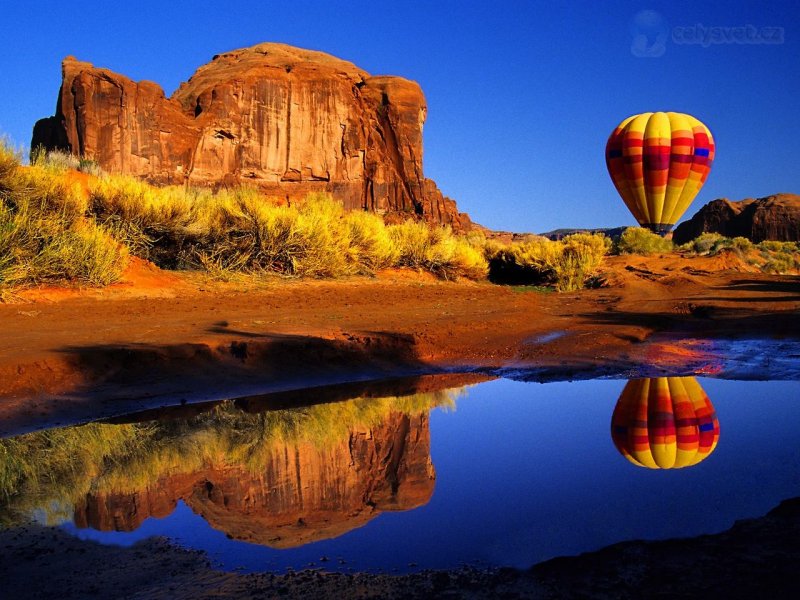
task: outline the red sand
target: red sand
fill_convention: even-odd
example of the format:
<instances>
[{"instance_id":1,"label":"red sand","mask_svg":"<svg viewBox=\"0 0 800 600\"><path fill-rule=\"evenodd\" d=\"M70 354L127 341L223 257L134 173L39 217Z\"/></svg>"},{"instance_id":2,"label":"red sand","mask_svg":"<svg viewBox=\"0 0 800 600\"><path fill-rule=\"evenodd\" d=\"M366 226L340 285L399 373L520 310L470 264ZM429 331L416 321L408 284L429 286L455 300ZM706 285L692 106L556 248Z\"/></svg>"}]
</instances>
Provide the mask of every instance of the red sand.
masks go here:
<instances>
[{"instance_id":1,"label":"red sand","mask_svg":"<svg viewBox=\"0 0 800 600\"><path fill-rule=\"evenodd\" d=\"M565 377L600 367L616 370L651 362L677 367L702 357L705 348L667 341L651 342L655 333L694 338L798 336L799 331L800 277L756 274L735 257L693 258L670 255L662 257L611 257L606 264L607 287L564 294L528 291L485 283L443 282L409 271L387 271L376 277L325 281L244 278L228 282L215 282L202 275L164 272L143 261L134 260L122 283L99 289L44 288L21 291L12 302L0 305L0 419L5 429L41 427L47 422L83 420L187 400L213 399L367 377L384 377L397 373L431 372L442 368L479 369L543 366L562 370Z\"/></svg>"}]
</instances>

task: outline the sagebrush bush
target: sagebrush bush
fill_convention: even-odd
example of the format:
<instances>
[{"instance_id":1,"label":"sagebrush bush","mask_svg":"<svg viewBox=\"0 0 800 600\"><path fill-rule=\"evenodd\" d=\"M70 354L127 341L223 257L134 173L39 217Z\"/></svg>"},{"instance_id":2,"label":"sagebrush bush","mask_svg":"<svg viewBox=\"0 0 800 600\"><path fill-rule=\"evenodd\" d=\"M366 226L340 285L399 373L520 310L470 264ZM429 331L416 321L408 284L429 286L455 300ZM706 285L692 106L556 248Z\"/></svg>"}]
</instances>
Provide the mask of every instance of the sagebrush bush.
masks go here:
<instances>
[{"instance_id":1,"label":"sagebrush bush","mask_svg":"<svg viewBox=\"0 0 800 600\"><path fill-rule=\"evenodd\" d=\"M102 174L102 170L99 165L95 160L79 157L63 150L45 150L41 145L31 151L30 158L30 165L36 166L61 173L71 170L89 174L94 176L98 176Z\"/></svg>"},{"instance_id":2,"label":"sagebrush bush","mask_svg":"<svg viewBox=\"0 0 800 600\"><path fill-rule=\"evenodd\" d=\"M388 230L381 217L375 214L364 211L349 211L345 218L351 243L351 251L355 256L361 271L369 274L381 269L393 266L398 262L400 255L400 250L393 242Z\"/></svg>"},{"instance_id":3,"label":"sagebrush bush","mask_svg":"<svg viewBox=\"0 0 800 600\"><path fill-rule=\"evenodd\" d=\"M774 274L780 274L795 273L800 270L800 244L796 242L785 242L768 240L756 244L744 237L727 238L718 233L706 232L680 247L681 251L704 256L715 256L724 251L734 253L746 263L757 268L765 273Z\"/></svg>"},{"instance_id":4,"label":"sagebrush bush","mask_svg":"<svg viewBox=\"0 0 800 600\"><path fill-rule=\"evenodd\" d=\"M32 283L59 277L100 284L116 279L128 253L152 261L162 268L199 268L224 277L234 273L274 273L287 276L328 277L373 273L386 267L405 266L429 271L444 279L485 278L487 269L482 234L466 240L454 235L450 227L432 227L413 221L388 227L376 214L344 210L342 204L326 194L311 194L302 201L287 205L264 197L257 190L245 188L225 189L215 192L178 186L155 187L131 176L81 173L76 170L92 164L64 152L32 153L32 166L20 167L18 156L4 146L0 152L0 196L3 200L0 229L0 280L8 284ZM88 261L84 268L78 268L78 260Z\"/></svg>"},{"instance_id":5,"label":"sagebrush bush","mask_svg":"<svg viewBox=\"0 0 800 600\"><path fill-rule=\"evenodd\" d=\"M488 264L481 250L473 246L466 240L454 236L450 227L431 227L422 222L406 221L406 222L388 227L389 234L398 252L398 265L427 270L444 279L455 279L462 277L473 279L481 279L486 277Z\"/></svg>"},{"instance_id":6,"label":"sagebrush bush","mask_svg":"<svg viewBox=\"0 0 800 600\"><path fill-rule=\"evenodd\" d=\"M704 233L680 247L685 250L701 255L714 255L722 249L731 246L731 240L717 233Z\"/></svg>"},{"instance_id":7,"label":"sagebrush bush","mask_svg":"<svg viewBox=\"0 0 800 600\"><path fill-rule=\"evenodd\" d=\"M626 229L621 235L616 245L617 252L621 254L631 254L646 255L672 252L674 248L672 241L662 237L646 228L638 227L631 227Z\"/></svg>"},{"instance_id":8,"label":"sagebrush bush","mask_svg":"<svg viewBox=\"0 0 800 600\"><path fill-rule=\"evenodd\" d=\"M486 249L490 267L490 279L498 283L545 285L553 285L558 291L572 291L585 287L588 279L595 275L610 247L610 240L600 234L577 233L566 237L560 241L553 241L545 237L532 236L527 240L506 245L487 244Z\"/></svg>"},{"instance_id":9,"label":"sagebrush bush","mask_svg":"<svg viewBox=\"0 0 800 600\"><path fill-rule=\"evenodd\" d=\"M19 164L19 157L0 144L0 287L38 283L59 280L67 280L94 285L104 285L119 279L127 261L127 250L91 219L86 217L88 202L80 187L54 170L35 165L26 168Z\"/></svg>"}]
</instances>

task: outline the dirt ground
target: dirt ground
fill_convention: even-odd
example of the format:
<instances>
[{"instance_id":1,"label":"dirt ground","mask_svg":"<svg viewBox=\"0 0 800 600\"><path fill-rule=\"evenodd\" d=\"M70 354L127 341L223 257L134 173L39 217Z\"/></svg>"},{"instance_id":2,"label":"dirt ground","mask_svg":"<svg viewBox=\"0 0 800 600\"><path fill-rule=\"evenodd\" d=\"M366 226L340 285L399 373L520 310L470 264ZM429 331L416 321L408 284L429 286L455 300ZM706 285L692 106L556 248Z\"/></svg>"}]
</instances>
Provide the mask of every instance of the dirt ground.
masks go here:
<instances>
[{"instance_id":1,"label":"dirt ground","mask_svg":"<svg viewBox=\"0 0 800 600\"><path fill-rule=\"evenodd\" d=\"M546 379L565 379L605 375L719 371L707 341L764 338L797 341L800 336L800 277L750 273L744 264L729 255L707 258L670 255L662 257L611 257L604 272L605 287L563 294L483 283L438 281L427 275L403 270L380 273L377 277L324 281L272 279L217 282L197 274L180 275L161 271L143 261L134 262L121 283L102 289L33 288L7 298L0 308L0 435L127 413L171 404L212 400L349 381L449 371L474 371Z\"/></svg>"},{"instance_id":2,"label":"dirt ground","mask_svg":"<svg viewBox=\"0 0 800 600\"><path fill-rule=\"evenodd\" d=\"M612 257L607 264L602 288L562 294L480 283L438 281L427 275L403 271L335 281L241 280L218 283L200 275L164 273L145 263L134 262L122 283L103 289L33 289L6 296L0 314L0 435L179 404L399 375L468 371L546 379L651 373L713 372L722 369L713 345L766 338L795 346L800 338L800 277L756 274L733 257L693 258L669 255L662 257ZM587 555L550 561L525 572L512 570L431 572L405 576L327 574L311 571L285 575L224 573L214 570L203 555L170 546L154 538L128 548L105 548L36 526L0 532L0 597L52 597L199 598L212 597L520 597L543 598L614 597L794 597L797 585L790 576L800 554L796 541L800 512L795 501L763 518L714 536L656 543L629 542ZM798 354L786 353L787 377L798 378ZM759 360L744 344L745 363Z\"/></svg>"}]
</instances>

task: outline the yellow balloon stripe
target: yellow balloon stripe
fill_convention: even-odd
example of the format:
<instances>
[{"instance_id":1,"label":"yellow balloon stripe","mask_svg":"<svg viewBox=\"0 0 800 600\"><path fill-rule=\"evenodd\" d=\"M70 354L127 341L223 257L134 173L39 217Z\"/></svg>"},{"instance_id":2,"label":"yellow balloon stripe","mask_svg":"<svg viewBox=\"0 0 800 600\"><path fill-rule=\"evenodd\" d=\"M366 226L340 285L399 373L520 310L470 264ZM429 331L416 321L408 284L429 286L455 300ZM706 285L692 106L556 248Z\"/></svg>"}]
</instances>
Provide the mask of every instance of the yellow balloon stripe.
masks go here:
<instances>
[{"instance_id":1,"label":"yellow balloon stripe","mask_svg":"<svg viewBox=\"0 0 800 600\"><path fill-rule=\"evenodd\" d=\"M668 231L687 209L707 178L715 153L714 141L707 127L689 114L657 112L634 115L624 120L612 133L606 146L606 163L613 182L624 202L639 223L661 233Z\"/></svg>"}]
</instances>

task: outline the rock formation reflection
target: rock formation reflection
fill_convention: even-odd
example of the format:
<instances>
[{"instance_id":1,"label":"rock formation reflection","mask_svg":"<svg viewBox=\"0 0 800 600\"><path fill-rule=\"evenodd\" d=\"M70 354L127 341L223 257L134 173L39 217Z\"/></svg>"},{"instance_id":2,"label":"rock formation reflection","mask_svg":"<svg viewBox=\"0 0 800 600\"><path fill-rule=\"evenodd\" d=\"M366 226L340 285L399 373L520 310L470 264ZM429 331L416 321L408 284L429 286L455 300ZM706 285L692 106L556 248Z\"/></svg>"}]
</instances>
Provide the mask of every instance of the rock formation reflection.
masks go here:
<instances>
[{"instance_id":1,"label":"rock formation reflection","mask_svg":"<svg viewBox=\"0 0 800 600\"><path fill-rule=\"evenodd\" d=\"M107 531L133 531L149 517L165 517L173 511L180 500L229 537L279 548L288 548L340 535L367 522L384 511L404 511L426 504L434 493L435 473L430 456L429 411L436 406L452 404L462 389L441 389L455 384L451 375L417 387L426 391L403 397L367 397L289 409L252 412L253 403L224 402L190 418L173 418L165 412L158 420L110 424L101 423L33 433L0 441L0 517L8 523L21 516L44 512L51 523L73 518L77 526Z\"/></svg>"},{"instance_id":2,"label":"rock formation reflection","mask_svg":"<svg viewBox=\"0 0 800 600\"><path fill-rule=\"evenodd\" d=\"M707 458L716 447L720 432L719 423L713 406L702 388L694 377L663 377L631 380L626 384L613 412L611 428L613 441L619 452L634 464L653 469L668 469L692 466Z\"/></svg>"}]
</instances>

